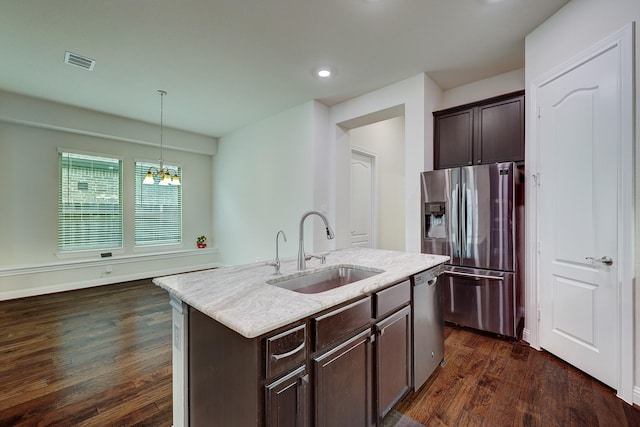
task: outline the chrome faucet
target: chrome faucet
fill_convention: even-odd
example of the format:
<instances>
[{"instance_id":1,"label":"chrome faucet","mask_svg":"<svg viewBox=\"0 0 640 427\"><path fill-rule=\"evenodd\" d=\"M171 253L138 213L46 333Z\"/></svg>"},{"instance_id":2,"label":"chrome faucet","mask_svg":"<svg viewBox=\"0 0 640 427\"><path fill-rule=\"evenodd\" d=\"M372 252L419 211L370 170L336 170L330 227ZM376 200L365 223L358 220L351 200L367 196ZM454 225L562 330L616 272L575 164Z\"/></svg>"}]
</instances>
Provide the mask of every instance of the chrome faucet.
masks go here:
<instances>
[{"instance_id":1,"label":"chrome faucet","mask_svg":"<svg viewBox=\"0 0 640 427\"><path fill-rule=\"evenodd\" d=\"M267 262L267 265L273 266L275 268L275 272L274 275L280 275L280 267L279 252L278 239L281 233L282 235L285 243L287 241L286 236L283 230L279 230L276 235L276 255L274 260L270 262Z\"/></svg>"},{"instance_id":2,"label":"chrome faucet","mask_svg":"<svg viewBox=\"0 0 640 427\"><path fill-rule=\"evenodd\" d=\"M326 217L321 213L317 211L308 211L302 215L300 222L299 229L299 248L297 266L298 270L306 270L306 260L312 257L305 254L304 245L304 222L307 217L314 214L319 216L323 221L326 229L327 239L333 239L335 236L330 226ZM320 258L324 260L324 256Z\"/></svg>"}]
</instances>

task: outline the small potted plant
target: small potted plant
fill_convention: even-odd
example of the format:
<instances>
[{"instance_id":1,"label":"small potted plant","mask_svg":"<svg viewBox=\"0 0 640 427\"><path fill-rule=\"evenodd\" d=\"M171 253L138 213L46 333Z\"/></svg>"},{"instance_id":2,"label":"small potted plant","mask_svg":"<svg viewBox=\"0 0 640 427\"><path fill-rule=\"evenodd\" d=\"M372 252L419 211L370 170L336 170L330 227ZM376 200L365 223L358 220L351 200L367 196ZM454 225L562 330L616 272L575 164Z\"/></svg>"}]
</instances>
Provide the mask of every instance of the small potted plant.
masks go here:
<instances>
[{"instance_id":1,"label":"small potted plant","mask_svg":"<svg viewBox=\"0 0 640 427\"><path fill-rule=\"evenodd\" d=\"M207 244L206 245L207 237L203 235L198 237L197 238L197 247L200 248L206 248Z\"/></svg>"}]
</instances>

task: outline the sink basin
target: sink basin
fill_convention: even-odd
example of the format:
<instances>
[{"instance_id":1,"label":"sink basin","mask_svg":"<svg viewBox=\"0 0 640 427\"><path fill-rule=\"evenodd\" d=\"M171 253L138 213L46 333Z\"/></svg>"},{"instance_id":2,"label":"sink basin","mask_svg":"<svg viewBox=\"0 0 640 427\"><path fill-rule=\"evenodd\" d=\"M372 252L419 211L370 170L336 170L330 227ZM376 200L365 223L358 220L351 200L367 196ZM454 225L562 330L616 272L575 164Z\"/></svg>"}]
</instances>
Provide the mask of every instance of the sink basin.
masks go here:
<instances>
[{"instance_id":1,"label":"sink basin","mask_svg":"<svg viewBox=\"0 0 640 427\"><path fill-rule=\"evenodd\" d=\"M376 275L383 272L383 270L367 269L350 266L338 266L299 276L295 276L291 278L283 278L273 279L266 282L268 284L301 293L312 294L323 292L362 280Z\"/></svg>"}]
</instances>

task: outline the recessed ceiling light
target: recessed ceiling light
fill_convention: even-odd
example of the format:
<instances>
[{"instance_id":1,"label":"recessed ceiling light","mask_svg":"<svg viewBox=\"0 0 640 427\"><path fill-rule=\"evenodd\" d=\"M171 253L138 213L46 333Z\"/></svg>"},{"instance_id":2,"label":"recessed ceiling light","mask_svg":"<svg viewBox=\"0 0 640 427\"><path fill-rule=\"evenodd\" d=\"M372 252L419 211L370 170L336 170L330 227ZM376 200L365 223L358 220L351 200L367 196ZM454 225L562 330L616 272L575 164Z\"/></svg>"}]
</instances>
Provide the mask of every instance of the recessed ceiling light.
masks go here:
<instances>
[{"instance_id":1,"label":"recessed ceiling light","mask_svg":"<svg viewBox=\"0 0 640 427\"><path fill-rule=\"evenodd\" d=\"M332 74L330 69L326 68L321 68L317 70L317 73L316 73L319 78L329 78L331 75Z\"/></svg>"},{"instance_id":2,"label":"recessed ceiling light","mask_svg":"<svg viewBox=\"0 0 640 427\"><path fill-rule=\"evenodd\" d=\"M332 66L318 66L311 69L311 73L316 79L321 80L330 80L335 79L338 74L338 70Z\"/></svg>"}]
</instances>

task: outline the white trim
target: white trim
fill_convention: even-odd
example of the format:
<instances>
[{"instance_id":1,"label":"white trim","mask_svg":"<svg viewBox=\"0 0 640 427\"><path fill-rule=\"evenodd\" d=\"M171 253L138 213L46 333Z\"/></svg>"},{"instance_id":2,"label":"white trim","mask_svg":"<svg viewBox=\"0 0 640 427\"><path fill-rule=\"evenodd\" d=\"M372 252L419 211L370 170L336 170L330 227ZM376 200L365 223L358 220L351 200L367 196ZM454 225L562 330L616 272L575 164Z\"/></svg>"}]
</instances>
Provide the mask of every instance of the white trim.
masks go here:
<instances>
[{"instance_id":1,"label":"white trim","mask_svg":"<svg viewBox=\"0 0 640 427\"><path fill-rule=\"evenodd\" d=\"M188 365L188 357L189 351L188 340L189 326L187 305L175 296L171 295L170 300L170 304L172 308L172 335L173 339L172 352L172 383L173 425L175 427L183 427L189 425L189 415L188 388L189 384Z\"/></svg>"},{"instance_id":2,"label":"white trim","mask_svg":"<svg viewBox=\"0 0 640 427\"><path fill-rule=\"evenodd\" d=\"M117 136L115 135L77 129L73 128L25 120L5 117L0 116L0 122L24 126L33 128L49 130L67 133L104 139L154 147L159 148L158 142L147 141L133 138ZM215 153L210 153L203 150L193 149L186 147L182 147L175 145L164 144L165 149L183 152L213 156Z\"/></svg>"},{"instance_id":3,"label":"white trim","mask_svg":"<svg viewBox=\"0 0 640 427\"><path fill-rule=\"evenodd\" d=\"M631 23L616 33L533 81L530 86L529 139L527 146L528 161L531 168L526 177L536 175L539 161L538 126L537 121L538 100L536 95L541 87L606 51L618 48L620 53L620 91L621 95L620 116L620 133L621 143L618 164L618 260L619 282L618 305L618 361L617 396L630 403L637 398L637 390L633 388L634 360L633 288L634 284L634 220L635 216L634 199L634 119L633 114L634 66L634 24ZM538 277L539 265L537 249L538 229L536 221L539 216L537 196L535 187L529 186L526 212L527 218L535 218L528 221L526 254L527 260L527 293L526 318L535 320L528 324L531 334L531 345L539 350L539 331L537 317L539 293Z\"/></svg>"},{"instance_id":4,"label":"white trim","mask_svg":"<svg viewBox=\"0 0 640 427\"><path fill-rule=\"evenodd\" d=\"M176 274L186 273L192 271L216 268L221 266L217 263L208 263L197 265L191 265L187 267L178 267L170 269L160 270L154 270L153 273L145 272L126 275L120 275L115 277L109 278L104 277L102 278L48 286L0 292L0 301L49 294L112 284L136 280L148 279L154 277L158 277Z\"/></svg>"},{"instance_id":5,"label":"white trim","mask_svg":"<svg viewBox=\"0 0 640 427\"><path fill-rule=\"evenodd\" d=\"M529 130L529 140L525 147L525 258L525 329L529 334L529 344L536 349L540 351L538 325L539 325L538 314L538 224L539 214L538 210L537 189L538 159L539 154L537 141L538 135L537 104L537 86L532 82L528 96L531 107L529 113L529 122L526 126Z\"/></svg>"},{"instance_id":6,"label":"white trim","mask_svg":"<svg viewBox=\"0 0 640 427\"><path fill-rule=\"evenodd\" d=\"M633 390L633 404L638 405L640 405L640 386L635 386Z\"/></svg>"},{"instance_id":7,"label":"white trim","mask_svg":"<svg viewBox=\"0 0 640 427\"><path fill-rule=\"evenodd\" d=\"M114 154L103 153L87 151L83 150L71 149L63 147L58 146L56 151L60 154L72 154L88 156L98 157L111 160L117 160L124 164L124 157Z\"/></svg>"},{"instance_id":8,"label":"white trim","mask_svg":"<svg viewBox=\"0 0 640 427\"><path fill-rule=\"evenodd\" d=\"M78 259L70 261L17 266L0 268L0 277L6 277L39 273L47 273L72 269L82 269L82 268L102 266L106 263L111 265L135 263L142 261L149 261L180 257L190 257L197 254L209 253L214 254L218 253L218 248L212 248L208 249L192 249L172 251L116 256L104 258L92 259Z\"/></svg>"}]
</instances>

